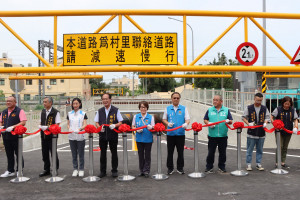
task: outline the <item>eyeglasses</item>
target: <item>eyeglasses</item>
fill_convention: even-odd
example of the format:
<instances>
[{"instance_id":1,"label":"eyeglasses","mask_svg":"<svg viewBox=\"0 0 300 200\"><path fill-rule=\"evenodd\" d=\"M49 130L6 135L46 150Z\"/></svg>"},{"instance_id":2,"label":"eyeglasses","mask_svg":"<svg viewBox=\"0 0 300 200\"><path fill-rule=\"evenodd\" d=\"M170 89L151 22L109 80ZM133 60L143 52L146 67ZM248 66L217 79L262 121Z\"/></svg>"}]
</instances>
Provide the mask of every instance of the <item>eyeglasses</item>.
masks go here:
<instances>
[{"instance_id":1,"label":"eyeglasses","mask_svg":"<svg viewBox=\"0 0 300 200\"><path fill-rule=\"evenodd\" d=\"M140 109L147 109L147 107L145 107L141 106Z\"/></svg>"}]
</instances>

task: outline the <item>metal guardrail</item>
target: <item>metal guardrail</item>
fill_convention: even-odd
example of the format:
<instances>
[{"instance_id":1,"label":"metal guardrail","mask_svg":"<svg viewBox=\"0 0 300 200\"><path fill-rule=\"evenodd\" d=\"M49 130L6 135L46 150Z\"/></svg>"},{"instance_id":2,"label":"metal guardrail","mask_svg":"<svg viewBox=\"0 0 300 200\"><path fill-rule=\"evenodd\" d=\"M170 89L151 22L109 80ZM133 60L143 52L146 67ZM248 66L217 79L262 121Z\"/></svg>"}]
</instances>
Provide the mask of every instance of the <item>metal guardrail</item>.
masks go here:
<instances>
[{"instance_id":1,"label":"metal guardrail","mask_svg":"<svg viewBox=\"0 0 300 200\"><path fill-rule=\"evenodd\" d=\"M225 91L225 89L218 90L212 89L208 89L204 88L204 89L199 88L197 89L185 89L181 94L183 99L189 100L195 102L211 106L213 105L213 96L217 94L223 96L223 105L227 107L231 110L237 113L242 114L246 106L254 103L254 95L259 91L251 92L240 92L239 90L233 91ZM299 109L300 104L298 103L298 95L294 93L263 93L265 104L268 108L270 112L280 105L282 97L286 96L290 96L294 103L296 101L299 105L295 107L298 111Z\"/></svg>"}]
</instances>

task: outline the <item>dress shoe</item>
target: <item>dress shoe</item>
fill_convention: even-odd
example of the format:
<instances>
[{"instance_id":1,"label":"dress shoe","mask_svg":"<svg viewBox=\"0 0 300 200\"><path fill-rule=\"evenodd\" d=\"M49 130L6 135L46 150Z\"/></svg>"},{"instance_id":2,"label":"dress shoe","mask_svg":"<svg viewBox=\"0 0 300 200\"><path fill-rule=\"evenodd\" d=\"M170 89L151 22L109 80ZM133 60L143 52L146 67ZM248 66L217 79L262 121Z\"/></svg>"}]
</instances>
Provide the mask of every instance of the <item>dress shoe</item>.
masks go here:
<instances>
[{"instance_id":1,"label":"dress shoe","mask_svg":"<svg viewBox=\"0 0 300 200\"><path fill-rule=\"evenodd\" d=\"M145 178L149 178L149 174L147 173L144 174Z\"/></svg>"},{"instance_id":2,"label":"dress shoe","mask_svg":"<svg viewBox=\"0 0 300 200\"><path fill-rule=\"evenodd\" d=\"M101 172L98 176L100 178L102 178L106 176L107 174L105 172Z\"/></svg>"},{"instance_id":3,"label":"dress shoe","mask_svg":"<svg viewBox=\"0 0 300 200\"><path fill-rule=\"evenodd\" d=\"M141 173L137 176L141 177L145 175L144 173Z\"/></svg>"},{"instance_id":4,"label":"dress shoe","mask_svg":"<svg viewBox=\"0 0 300 200\"><path fill-rule=\"evenodd\" d=\"M39 174L39 177L42 177L50 175L50 171L48 171L44 170L43 172Z\"/></svg>"},{"instance_id":5,"label":"dress shoe","mask_svg":"<svg viewBox=\"0 0 300 200\"><path fill-rule=\"evenodd\" d=\"M118 177L118 172L112 172L112 177L115 177L113 178Z\"/></svg>"}]
</instances>

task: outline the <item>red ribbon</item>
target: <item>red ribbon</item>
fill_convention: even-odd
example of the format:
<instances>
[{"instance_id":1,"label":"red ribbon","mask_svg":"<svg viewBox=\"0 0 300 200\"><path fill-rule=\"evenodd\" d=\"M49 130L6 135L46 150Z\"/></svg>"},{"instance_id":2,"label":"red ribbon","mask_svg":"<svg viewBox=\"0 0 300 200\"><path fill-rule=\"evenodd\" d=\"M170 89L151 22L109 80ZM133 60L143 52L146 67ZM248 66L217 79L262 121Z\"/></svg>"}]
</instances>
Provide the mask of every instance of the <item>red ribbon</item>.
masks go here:
<instances>
[{"instance_id":1,"label":"red ribbon","mask_svg":"<svg viewBox=\"0 0 300 200\"><path fill-rule=\"evenodd\" d=\"M247 128L250 129L248 128L252 129L261 127L264 125L258 125L254 126L246 126L242 127L242 128ZM237 128L241 128L241 127L240 127L234 128L236 127L232 128L227 124L225 125L231 130L236 130ZM236 124L236 126L240 126L242 125L238 125ZM244 122L237 122L239 123L243 123ZM234 124L236 123L237 123L236 121Z\"/></svg>"}]
</instances>

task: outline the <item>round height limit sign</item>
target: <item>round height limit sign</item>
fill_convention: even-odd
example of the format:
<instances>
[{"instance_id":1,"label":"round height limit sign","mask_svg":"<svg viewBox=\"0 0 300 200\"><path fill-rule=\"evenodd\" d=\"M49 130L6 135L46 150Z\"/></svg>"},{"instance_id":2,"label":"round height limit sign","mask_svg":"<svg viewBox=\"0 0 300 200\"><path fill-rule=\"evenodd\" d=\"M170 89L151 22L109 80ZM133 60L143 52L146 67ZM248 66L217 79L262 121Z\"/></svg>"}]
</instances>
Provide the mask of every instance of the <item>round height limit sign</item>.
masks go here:
<instances>
[{"instance_id":1,"label":"round height limit sign","mask_svg":"<svg viewBox=\"0 0 300 200\"><path fill-rule=\"evenodd\" d=\"M238 61L243 65L248 66L252 65L257 61L258 57L258 51L255 45L249 42L246 42L239 45L236 51L236 56Z\"/></svg>"}]
</instances>

